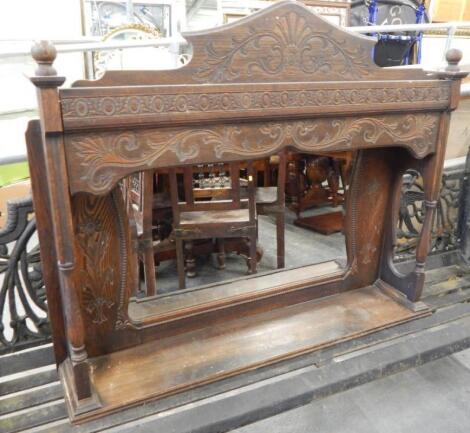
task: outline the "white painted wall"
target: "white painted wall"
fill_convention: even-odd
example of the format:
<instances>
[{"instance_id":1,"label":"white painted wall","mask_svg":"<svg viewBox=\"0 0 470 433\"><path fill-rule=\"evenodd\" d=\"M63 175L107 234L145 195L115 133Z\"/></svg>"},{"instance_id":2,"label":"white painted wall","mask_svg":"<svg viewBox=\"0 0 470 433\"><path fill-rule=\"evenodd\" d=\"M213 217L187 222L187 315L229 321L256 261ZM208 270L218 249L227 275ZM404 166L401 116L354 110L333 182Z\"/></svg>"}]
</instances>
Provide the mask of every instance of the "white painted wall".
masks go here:
<instances>
[{"instance_id":1,"label":"white painted wall","mask_svg":"<svg viewBox=\"0 0 470 433\"><path fill-rule=\"evenodd\" d=\"M81 23L80 0L28 0L14 1L0 0L0 50L8 50L20 46L25 46L25 42L16 42L12 39L26 40L31 39L68 39L82 36ZM26 76L34 74L34 65L32 60L29 56L5 60L0 60L0 113L8 111L18 111L36 108L36 100L35 89ZM0 120L1 141L0 150L0 158L21 154L25 154L24 135L27 121L30 115L20 115L14 119L9 118ZM59 74L67 77L69 82L83 77L83 54L68 54L59 57L55 64Z\"/></svg>"}]
</instances>

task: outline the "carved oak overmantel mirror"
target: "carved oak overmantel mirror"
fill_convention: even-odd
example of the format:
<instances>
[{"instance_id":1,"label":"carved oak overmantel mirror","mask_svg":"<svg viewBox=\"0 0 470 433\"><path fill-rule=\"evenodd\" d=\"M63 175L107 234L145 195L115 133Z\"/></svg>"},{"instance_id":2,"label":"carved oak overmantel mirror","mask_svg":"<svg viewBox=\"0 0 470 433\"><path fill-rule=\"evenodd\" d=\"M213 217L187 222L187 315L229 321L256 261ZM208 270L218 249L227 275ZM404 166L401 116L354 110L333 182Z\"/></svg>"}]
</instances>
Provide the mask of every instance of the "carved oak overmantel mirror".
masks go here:
<instances>
[{"instance_id":1,"label":"carved oak overmantel mirror","mask_svg":"<svg viewBox=\"0 0 470 433\"><path fill-rule=\"evenodd\" d=\"M457 107L462 72L458 69L459 52L450 50L446 70L428 73L418 69L380 68L371 61L375 41L340 29L296 3L281 2L247 18L219 28L184 35L193 48L193 58L182 68L170 71L109 71L98 81L77 81L71 88L59 89L64 80L53 70L54 47L43 41L31 51L39 66L32 80L38 89L41 122L32 122L27 132L32 182L45 274L56 355L72 419L82 420L301 354L430 312L416 304L422 291L431 225L438 193L451 111ZM285 192L290 156L295 164L297 155L354 155L344 193L345 259L290 266L279 249L270 272L256 272L260 214L268 210L285 225ZM403 275L393 265L394 238L403 173L410 168L422 173L426 210L416 251L416 265L410 273ZM185 288L192 263L184 263L185 255L207 247L219 255L228 244L239 246L252 274L228 282ZM152 221L159 203L162 184L166 186L167 213L171 214L166 236L175 248L154 254L154 228L165 224ZM145 272L168 253L178 265L173 267L174 291L161 295L150 282L152 273ZM258 175L260 161L265 161L272 185L263 185L280 193L264 208ZM139 300L142 291L152 296Z\"/></svg>"}]
</instances>

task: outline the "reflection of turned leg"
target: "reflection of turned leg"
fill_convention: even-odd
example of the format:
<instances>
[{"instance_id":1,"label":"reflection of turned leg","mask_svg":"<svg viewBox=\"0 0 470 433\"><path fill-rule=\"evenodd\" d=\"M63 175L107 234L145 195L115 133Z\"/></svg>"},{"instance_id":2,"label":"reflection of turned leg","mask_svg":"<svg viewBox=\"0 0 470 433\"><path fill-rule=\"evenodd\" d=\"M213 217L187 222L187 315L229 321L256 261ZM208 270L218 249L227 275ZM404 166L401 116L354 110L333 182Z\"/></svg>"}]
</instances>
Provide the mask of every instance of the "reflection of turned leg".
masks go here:
<instances>
[{"instance_id":1,"label":"reflection of turned leg","mask_svg":"<svg viewBox=\"0 0 470 433\"><path fill-rule=\"evenodd\" d=\"M192 278L196 276L195 265L195 260L193 252L193 249L194 245L192 240L190 240L185 243L186 255L186 275L190 278Z\"/></svg>"},{"instance_id":2,"label":"reflection of turned leg","mask_svg":"<svg viewBox=\"0 0 470 433\"><path fill-rule=\"evenodd\" d=\"M285 216L284 212L283 212L276 215L276 224L277 246L277 268L285 268L285 238L284 240L285 235L284 230L285 220Z\"/></svg>"},{"instance_id":3,"label":"reflection of turned leg","mask_svg":"<svg viewBox=\"0 0 470 433\"><path fill-rule=\"evenodd\" d=\"M252 236L251 237L249 241L249 273L252 274L256 273L257 264L256 255L256 234Z\"/></svg>"},{"instance_id":4,"label":"reflection of turned leg","mask_svg":"<svg viewBox=\"0 0 470 433\"><path fill-rule=\"evenodd\" d=\"M218 269L225 269L225 253L224 238L217 238L216 242L217 244L217 257Z\"/></svg>"},{"instance_id":5,"label":"reflection of turned leg","mask_svg":"<svg viewBox=\"0 0 470 433\"><path fill-rule=\"evenodd\" d=\"M176 250L177 262L177 268L179 285L179 289L184 289L185 287L185 278L184 259L183 244L183 240L179 238L175 239Z\"/></svg>"},{"instance_id":6,"label":"reflection of turned leg","mask_svg":"<svg viewBox=\"0 0 470 433\"><path fill-rule=\"evenodd\" d=\"M332 207L337 207L339 199L338 193L339 189L339 172L338 161L332 158L330 160L331 166L328 171L327 180L331 195L332 203Z\"/></svg>"}]
</instances>

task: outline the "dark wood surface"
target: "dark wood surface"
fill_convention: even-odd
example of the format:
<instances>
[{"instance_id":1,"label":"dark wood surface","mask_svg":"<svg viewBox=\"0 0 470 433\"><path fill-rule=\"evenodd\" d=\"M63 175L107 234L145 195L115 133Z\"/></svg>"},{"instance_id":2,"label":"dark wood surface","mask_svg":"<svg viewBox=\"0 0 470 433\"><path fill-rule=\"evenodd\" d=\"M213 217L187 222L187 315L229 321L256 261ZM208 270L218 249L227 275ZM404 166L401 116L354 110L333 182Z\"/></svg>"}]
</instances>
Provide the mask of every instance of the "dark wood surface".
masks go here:
<instances>
[{"instance_id":1,"label":"dark wood surface","mask_svg":"<svg viewBox=\"0 0 470 433\"><path fill-rule=\"evenodd\" d=\"M256 368L277 361L300 355L331 344L361 335L429 313L427 308L415 314L372 286L320 299L295 305L253 316L249 319L243 318L181 335L150 342L140 346L90 360L93 373L93 381L106 412L153 398L166 395Z\"/></svg>"},{"instance_id":2,"label":"dark wood surface","mask_svg":"<svg viewBox=\"0 0 470 433\"><path fill-rule=\"evenodd\" d=\"M66 79L58 77L52 65L56 54L54 46L42 40L32 48L38 67L32 80L38 92L42 140L31 137L30 152L40 145L45 157L32 167L32 180L45 177L52 225L43 213L37 220L41 244L51 224L56 260L43 262L57 271L60 283L60 299L52 290L50 302L61 306L68 357L60 365L61 378L66 388L70 416L85 419L128 404L127 395L135 395L143 370L135 371L134 389L118 395L120 402L108 407L89 366L118 356L125 348L129 363L144 344L183 340L192 333L238 321L255 322L259 317L301 307L327 295L350 296L380 280L405 294L410 301L418 301L424 282L424 266L429 247L432 222L438 195L451 111L457 107L461 77L466 76L457 66L462 54L450 49L447 69L430 74L417 69L381 69L369 58L375 41L345 31L322 20L297 3L279 2L241 21L220 28L185 35L193 47L193 57L187 65L175 71L107 72L101 80L79 82L71 89L57 90ZM189 308L164 321L153 318L143 323L134 323L128 313L129 298L138 291L136 226L127 211L119 181L137 171L220 162L251 161L288 149L309 153L357 151L347 198L345 228L348 263L340 275L311 275L308 283L274 287L260 298L256 291L230 302L221 299L202 312ZM416 252L416 266L406 277L397 272L392 261L398 201L404 170L417 167L423 175L427 210ZM184 355L189 364L200 355L195 352ZM301 332L302 324L296 321L294 336ZM272 357L266 353L264 364L271 363ZM41 197L33 187L36 202Z\"/></svg>"},{"instance_id":3,"label":"dark wood surface","mask_svg":"<svg viewBox=\"0 0 470 433\"><path fill-rule=\"evenodd\" d=\"M168 418L166 426L177 433L187 431L183 427L187 421L186 411L190 410L192 420L187 428L208 432L225 431L308 402L315 398L339 392L397 371L398 363L388 371L379 359L391 361L393 354L402 354L407 360L399 359L400 371L467 347L463 341L447 343L438 336L440 330L450 337L452 327L465 331L469 327L458 322L470 315L468 303L470 282L468 269L457 264L441 267L427 272L426 284L423 301L434 311L432 315L410 322L340 343L305 356L233 378L219 384L215 383L201 387L199 393L194 390L134 408L74 427L68 421L62 392L54 366L54 356L52 346L48 345L14 355L0 356L0 370L6 374L17 374L11 379L5 377L0 387L4 405L12 410L0 419L0 429L6 433L17 432L32 428L41 433L52 433L75 432L88 433L106 430L123 424L135 429L135 422L151 430L163 428L158 422ZM281 388L281 376L271 381L267 378L290 372L305 370L314 367L312 378L303 384L309 384L309 398L289 400L290 392L301 388L299 382ZM252 401L244 392L250 390L260 389L263 395L278 396L278 402L268 401L272 411L261 410L259 396ZM426 346L426 329L433 336L429 341L437 345L450 344L436 352ZM327 371L334 367L341 370L343 375L336 370L332 372L328 383L322 381L317 390L316 381L327 378ZM218 424L212 425L216 419L230 421L230 427L223 428ZM362 380L358 380L356 367L368 367L363 372ZM220 397L205 400L208 404L194 404L197 400L216 395ZM236 407L242 412L235 418L228 416L225 410L230 410L233 416ZM263 383L272 383L274 387L270 392L263 390ZM194 412L199 406L205 415L199 420ZM228 390L240 389L239 402L232 401L237 392ZM254 412L240 402L248 400ZM390 349L390 353L379 355L384 347ZM356 359L358 363L344 365L346 361ZM30 388L41 386L38 392L31 393ZM43 365L43 371L32 370ZM197 427L199 422L203 422L202 430ZM259 386L248 385L257 381ZM12 357L21 359L19 364ZM180 410L174 411L175 406L180 406ZM27 408L19 413L20 407ZM397 346L403 340L401 349ZM10 366L9 370L4 370L6 365ZM36 396L30 400L29 394Z\"/></svg>"}]
</instances>

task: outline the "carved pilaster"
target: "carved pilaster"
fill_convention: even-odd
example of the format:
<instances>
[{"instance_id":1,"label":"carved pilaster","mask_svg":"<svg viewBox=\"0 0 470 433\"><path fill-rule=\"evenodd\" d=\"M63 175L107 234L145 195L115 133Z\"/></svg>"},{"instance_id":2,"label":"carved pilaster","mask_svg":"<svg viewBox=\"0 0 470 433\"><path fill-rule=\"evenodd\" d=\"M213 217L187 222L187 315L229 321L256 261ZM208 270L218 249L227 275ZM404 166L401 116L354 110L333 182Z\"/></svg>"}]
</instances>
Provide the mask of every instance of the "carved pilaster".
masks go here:
<instances>
[{"instance_id":1,"label":"carved pilaster","mask_svg":"<svg viewBox=\"0 0 470 433\"><path fill-rule=\"evenodd\" d=\"M76 280L76 263L75 244L69 241L74 238L64 147L60 106L57 88L66 80L56 75L56 71L52 66L56 56L56 50L52 44L46 41L40 41L32 47L31 53L38 65L35 77L30 78L37 88L38 104L41 117L41 130L43 137L43 146L49 189L49 195L55 246L66 330L71 366L73 388L78 400L90 398L92 394L90 381L83 378L88 375L87 354L85 347L83 319L81 313Z\"/></svg>"}]
</instances>

